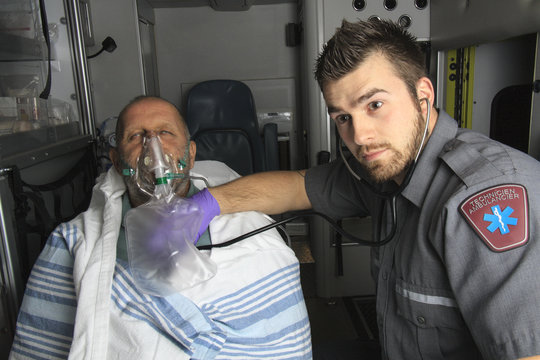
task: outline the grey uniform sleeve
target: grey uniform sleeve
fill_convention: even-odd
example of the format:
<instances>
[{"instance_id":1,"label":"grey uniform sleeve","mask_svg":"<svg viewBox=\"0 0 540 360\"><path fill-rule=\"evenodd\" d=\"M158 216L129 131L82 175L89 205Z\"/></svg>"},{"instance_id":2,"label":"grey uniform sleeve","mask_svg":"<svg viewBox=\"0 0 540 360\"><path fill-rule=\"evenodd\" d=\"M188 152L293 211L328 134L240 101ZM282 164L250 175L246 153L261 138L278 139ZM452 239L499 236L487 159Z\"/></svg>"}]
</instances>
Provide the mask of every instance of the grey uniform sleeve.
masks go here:
<instances>
[{"instance_id":1,"label":"grey uniform sleeve","mask_svg":"<svg viewBox=\"0 0 540 360\"><path fill-rule=\"evenodd\" d=\"M477 345L485 358L511 359L540 354L540 278L538 274L538 265L540 257L540 231L537 215L540 211L538 186L533 184L528 194L529 218L520 217L518 221L527 221L529 234L527 242L501 251L494 251L490 246L488 239L484 239L456 208L463 202L450 202L445 212L447 215L441 218L437 226L444 239L443 256L449 279L461 312ZM497 227L500 223L492 213L499 211L487 204L481 211L486 214L485 229L494 221ZM475 187L471 193L484 190Z\"/></svg>"},{"instance_id":2,"label":"grey uniform sleeve","mask_svg":"<svg viewBox=\"0 0 540 360\"><path fill-rule=\"evenodd\" d=\"M333 162L312 168L307 171L305 181L306 191L314 210L325 214L335 219L354 216L364 216L369 215L369 205L371 194L367 193L366 190L359 181L352 177L344 165L341 158Z\"/></svg>"}]
</instances>

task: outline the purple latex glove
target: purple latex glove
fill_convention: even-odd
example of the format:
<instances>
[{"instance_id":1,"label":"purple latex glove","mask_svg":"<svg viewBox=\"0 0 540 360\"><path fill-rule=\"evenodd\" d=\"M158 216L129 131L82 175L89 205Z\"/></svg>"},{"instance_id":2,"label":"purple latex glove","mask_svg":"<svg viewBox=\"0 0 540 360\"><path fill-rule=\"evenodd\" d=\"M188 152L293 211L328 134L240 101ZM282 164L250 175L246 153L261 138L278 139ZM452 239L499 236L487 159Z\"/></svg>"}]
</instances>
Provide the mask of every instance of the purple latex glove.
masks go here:
<instances>
[{"instance_id":1,"label":"purple latex glove","mask_svg":"<svg viewBox=\"0 0 540 360\"><path fill-rule=\"evenodd\" d=\"M219 205L217 201L208 190L207 187L199 192L188 198L194 201L203 211L203 218L199 230L197 234L197 241L201 235L205 232L213 218L220 214L220 209Z\"/></svg>"}]
</instances>

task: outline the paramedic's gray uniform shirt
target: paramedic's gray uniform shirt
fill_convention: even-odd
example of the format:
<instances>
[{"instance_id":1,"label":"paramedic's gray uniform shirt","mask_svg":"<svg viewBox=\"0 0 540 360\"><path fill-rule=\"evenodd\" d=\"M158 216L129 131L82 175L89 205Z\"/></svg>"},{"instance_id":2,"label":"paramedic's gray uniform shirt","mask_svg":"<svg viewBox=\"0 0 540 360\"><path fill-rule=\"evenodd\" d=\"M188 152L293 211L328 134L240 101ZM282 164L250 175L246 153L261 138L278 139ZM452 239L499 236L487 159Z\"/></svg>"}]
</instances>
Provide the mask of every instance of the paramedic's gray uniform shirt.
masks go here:
<instances>
[{"instance_id":1,"label":"paramedic's gray uniform shirt","mask_svg":"<svg viewBox=\"0 0 540 360\"><path fill-rule=\"evenodd\" d=\"M540 226L538 216L540 212L540 163L530 157L479 134L457 128L457 123L442 111L433 133L421 156L409 185L397 199L398 227L395 237L388 245L372 250L372 271L377 283L377 310L381 344L385 359L492 359L513 359L540 353ZM310 169L305 180L307 193L314 209L335 218L371 214L373 218L373 233L385 237L391 226L388 210L383 201L350 175L340 159L332 163ZM483 215L471 220L466 219L469 214ZM463 215L459 209L462 204L464 208ZM519 238L523 233L529 237Z\"/></svg>"}]
</instances>

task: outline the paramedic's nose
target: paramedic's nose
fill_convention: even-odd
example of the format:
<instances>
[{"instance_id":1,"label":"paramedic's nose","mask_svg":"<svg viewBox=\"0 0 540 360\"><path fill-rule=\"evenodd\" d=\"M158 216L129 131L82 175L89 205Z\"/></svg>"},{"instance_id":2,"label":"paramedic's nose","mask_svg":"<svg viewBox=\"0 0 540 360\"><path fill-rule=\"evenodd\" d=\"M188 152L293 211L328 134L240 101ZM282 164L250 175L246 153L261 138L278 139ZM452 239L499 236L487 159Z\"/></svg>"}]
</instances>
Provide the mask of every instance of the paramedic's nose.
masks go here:
<instances>
[{"instance_id":1,"label":"paramedic's nose","mask_svg":"<svg viewBox=\"0 0 540 360\"><path fill-rule=\"evenodd\" d=\"M354 141L356 145L367 145L373 142L374 136L374 130L372 122L368 118L365 114L355 114L352 119L352 125L351 129L353 132L352 136Z\"/></svg>"}]
</instances>

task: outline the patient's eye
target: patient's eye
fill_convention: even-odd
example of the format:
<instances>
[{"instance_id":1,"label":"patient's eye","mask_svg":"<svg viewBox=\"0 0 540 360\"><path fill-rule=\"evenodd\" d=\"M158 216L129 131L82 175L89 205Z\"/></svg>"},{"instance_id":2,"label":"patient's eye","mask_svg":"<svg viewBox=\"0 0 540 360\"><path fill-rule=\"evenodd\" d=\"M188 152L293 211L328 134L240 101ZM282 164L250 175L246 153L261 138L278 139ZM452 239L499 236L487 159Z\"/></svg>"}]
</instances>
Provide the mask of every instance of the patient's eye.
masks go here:
<instances>
[{"instance_id":1,"label":"patient's eye","mask_svg":"<svg viewBox=\"0 0 540 360\"><path fill-rule=\"evenodd\" d=\"M143 132L136 132L136 133L129 134L127 139L129 143L141 142L143 138Z\"/></svg>"},{"instance_id":2,"label":"patient's eye","mask_svg":"<svg viewBox=\"0 0 540 360\"><path fill-rule=\"evenodd\" d=\"M161 130L160 133L160 135L173 135L175 134L171 131L167 130Z\"/></svg>"}]
</instances>

